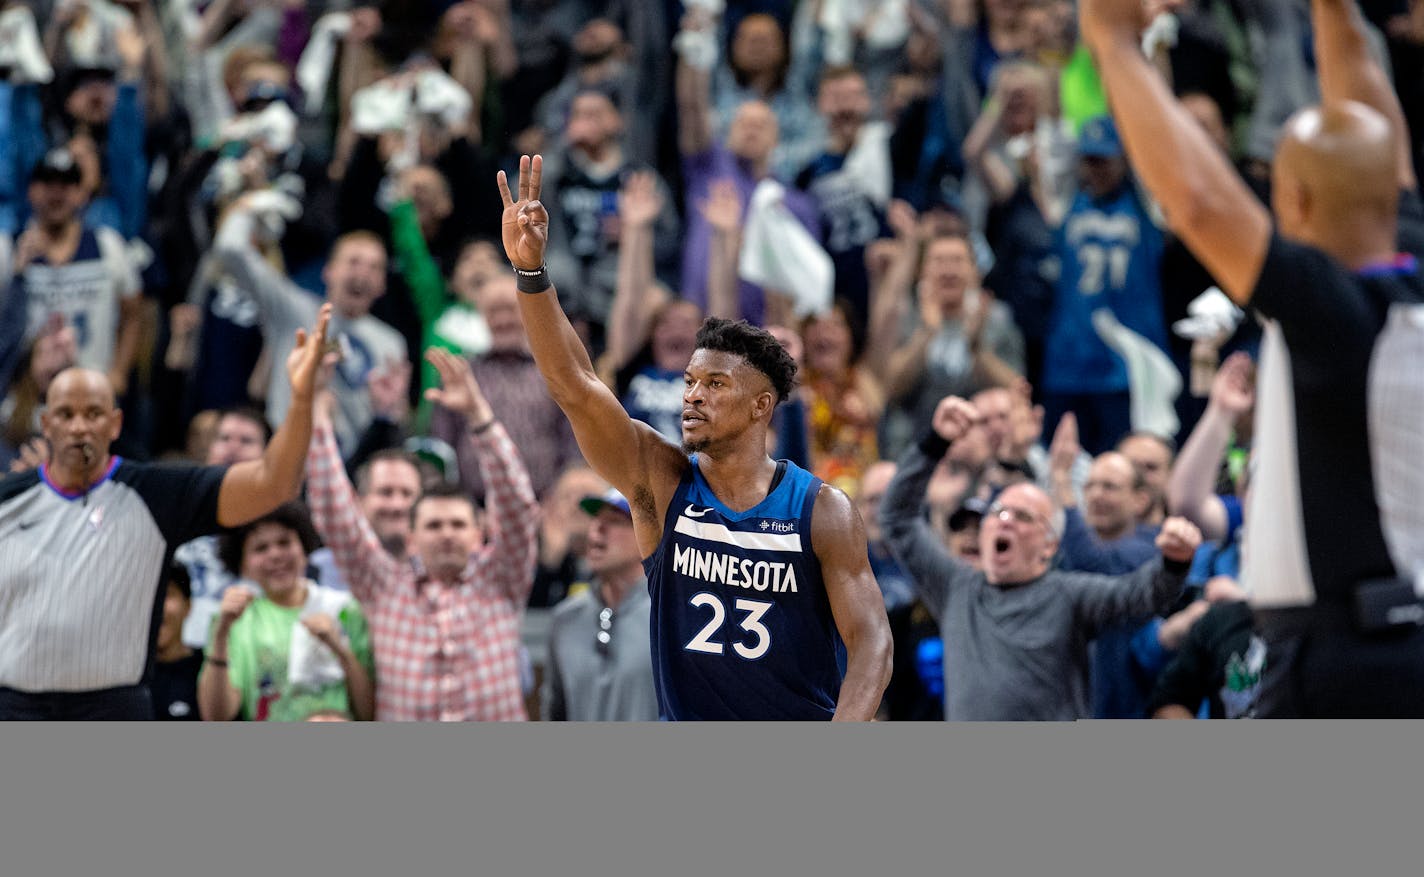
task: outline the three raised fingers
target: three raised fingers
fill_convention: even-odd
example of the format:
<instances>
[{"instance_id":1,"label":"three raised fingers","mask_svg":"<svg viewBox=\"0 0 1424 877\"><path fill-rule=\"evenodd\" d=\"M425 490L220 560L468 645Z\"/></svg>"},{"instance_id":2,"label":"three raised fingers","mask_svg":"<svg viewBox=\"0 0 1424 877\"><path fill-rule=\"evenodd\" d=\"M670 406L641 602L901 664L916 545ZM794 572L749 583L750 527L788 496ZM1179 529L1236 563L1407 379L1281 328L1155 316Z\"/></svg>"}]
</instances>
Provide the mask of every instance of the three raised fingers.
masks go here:
<instances>
[{"instance_id":1,"label":"three raised fingers","mask_svg":"<svg viewBox=\"0 0 1424 877\"><path fill-rule=\"evenodd\" d=\"M542 158L539 154L532 157L525 155L520 158L518 183L518 200L522 202L536 200L540 197L542 180ZM497 173L497 183L505 208L515 203L508 185L507 175L502 170Z\"/></svg>"}]
</instances>

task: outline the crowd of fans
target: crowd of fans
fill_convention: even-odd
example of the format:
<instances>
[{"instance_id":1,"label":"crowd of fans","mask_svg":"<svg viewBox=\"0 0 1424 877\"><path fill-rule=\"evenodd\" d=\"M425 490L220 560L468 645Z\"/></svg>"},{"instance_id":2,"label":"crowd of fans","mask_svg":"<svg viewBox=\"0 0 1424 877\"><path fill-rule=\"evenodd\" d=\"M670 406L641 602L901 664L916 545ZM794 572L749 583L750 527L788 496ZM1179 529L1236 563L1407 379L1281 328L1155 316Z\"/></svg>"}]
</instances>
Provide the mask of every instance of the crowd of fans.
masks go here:
<instances>
[{"instance_id":1,"label":"crowd of fans","mask_svg":"<svg viewBox=\"0 0 1424 877\"><path fill-rule=\"evenodd\" d=\"M334 306L304 501L178 549L168 570L153 692L162 719L654 719L646 601L627 502L589 470L529 351L501 244L495 172L541 152L550 222L549 274L601 374L632 415L679 441L684 369L704 315L745 319L773 330L801 366L799 390L776 414L773 457L794 459L857 502L896 641L883 719L1247 716L1261 660L1237 577L1243 494L1249 487L1256 321L1230 304L1136 186L1069 0L469 0L415 3L320 0L3 0L0 42L0 465L18 472L46 459L38 421L52 379L73 365L106 372L126 412L115 454L223 465L256 458L291 404L284 364L297 327L312 327L323 301ZM1163 77L1263 199L1278 125L1315 97L1307 0L1187 0L1159 17L1145 38ZM985 544L1029 552L1028 528L1042 527L1063 585L1055 601L963 606L949 585L986 565ZM1424 1L1366 0L1361 4L1420 151L1424 129ZM519 640L525 607L555 607L548 660L535 672ZM1205 535L1188 572L1175 576L1175 514ZM1134 582L1132 598L1092 596L1110 576ZM950 420L947 396L973 402L973 423Z\"/></svg>"}]
</instances>

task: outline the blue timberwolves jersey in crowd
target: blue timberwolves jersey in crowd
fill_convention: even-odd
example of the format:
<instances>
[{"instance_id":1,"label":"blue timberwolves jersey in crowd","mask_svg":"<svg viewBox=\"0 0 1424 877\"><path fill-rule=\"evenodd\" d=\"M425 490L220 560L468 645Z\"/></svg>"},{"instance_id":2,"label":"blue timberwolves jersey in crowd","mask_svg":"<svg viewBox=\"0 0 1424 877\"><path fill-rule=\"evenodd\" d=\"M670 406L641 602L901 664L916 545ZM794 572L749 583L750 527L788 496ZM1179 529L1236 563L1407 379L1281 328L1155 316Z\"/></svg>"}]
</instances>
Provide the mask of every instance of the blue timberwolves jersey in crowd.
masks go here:
<instances>
[{"instance_id":1,"label":"blue timberwolves jersey in crowd","mask_svg":"<svg viewBox=\"0 0 1424 877\"><path fill-rule=\"evenodd\" d=\"M1110 393L1128 389L1126 364L1099 338L1090 318L1094 310L1107 306L1124 326L1167 350L1159 272L1164 245L1163 233L1155 226L1131 185L1125 185L1115 194L1099 202L1080 192L1055 237L1060 273L1045 337L1045 370L1041 387L1051 393Z\"/></svg>"},{"instance_id":2,"label":"blue timberwolves jersey in crowd","mask_svg":"<svg viewBox=\"0 0 1424 877\"><path fill-rule=\"evenodd\" d=\"M719 501L703 479L694 457L668 508L661 542L644 564L652 600L652 635L655 683L662 717L669 720L830 720L834 711L845 666L845 650L834 622L811 541L812 509L821 481L792 463L782 463L784 474L763 501L742 513L734 513Z\"/></svg>"}]
</instances>

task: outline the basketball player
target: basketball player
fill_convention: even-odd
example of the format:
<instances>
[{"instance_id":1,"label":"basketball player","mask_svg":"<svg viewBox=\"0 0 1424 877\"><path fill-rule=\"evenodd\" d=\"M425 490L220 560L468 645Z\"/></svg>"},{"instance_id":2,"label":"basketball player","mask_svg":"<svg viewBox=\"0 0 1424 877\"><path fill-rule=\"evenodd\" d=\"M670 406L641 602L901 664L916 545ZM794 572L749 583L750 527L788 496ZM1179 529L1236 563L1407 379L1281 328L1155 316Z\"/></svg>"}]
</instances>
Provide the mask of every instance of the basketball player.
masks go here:
<instances>
[{"instance_id":1,"label":"basketball player","mask_svg":"<svg viewBox=\"0 0 1424 877\"><path fill-rule=\"evenodd\" d=\"M792 390L796 365L769 333L742 322L708 319L686 370L681 448L629 417L596 374L583 345L562 310L544 267L549 215L540 202L542 157L521 157L517 201L502 171L497 179L503 199L502 238L521 290L521 310L533 354L553 397L571 421L579 446L594 469L629 499L637 541L651 591L654 672L661 717L668 720L869 720L877 709L890 675L891 640L882 598L869 566L864 526L848 497L793 464L772 460L766 453L766 433L774 409Z\"/></svg>"},{"instance_id":2,"label":"basketball player","mask_svg":"<svg viewBox=\"0 0 1424 877\"><path fill-rule=\"evenodd\" d=\"M1082 36L1095 55L1132 164L1180 237L1239 306L1250 305L1270 320L1264 333L1254 432L1258 463L1246 509L1243 577L1267 646L1258 717L1424 717L1424 528L1419 527L1418 498L1424 491L1424 386L1417 366L1424 352L1424 288L1416 260L1397 252L1399 190L1415 186L1402 111L1388 81L1368 53L1363 21L1354 0L1312 0L1312 23L1323 104L1302 109L1285 122L1272 170L1272 216L1256 201L1142 55L1140 36L1147 14L1142 0L1082 0Z\"/></svg>"}]
</instances>

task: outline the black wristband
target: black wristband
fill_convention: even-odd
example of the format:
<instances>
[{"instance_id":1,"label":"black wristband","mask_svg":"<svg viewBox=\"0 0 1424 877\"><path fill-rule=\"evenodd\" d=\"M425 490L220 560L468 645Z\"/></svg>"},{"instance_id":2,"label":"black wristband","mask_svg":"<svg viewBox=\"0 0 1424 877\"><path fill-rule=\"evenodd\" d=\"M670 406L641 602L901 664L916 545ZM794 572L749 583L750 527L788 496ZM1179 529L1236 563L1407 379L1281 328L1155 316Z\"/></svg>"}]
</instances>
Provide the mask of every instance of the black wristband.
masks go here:
<instances>
[{"instance_id":1,"label":"black wristband","mask_svg":"<svg viewBox=\"0 0 1424 877\"><path fill-rule=\"evenodd\" d=\"M938 461L943 458L949 449L951 442L947 441L931 428L920 441L918 445L927 458Z\"/></svg>"},{"instance_id":2,"label":"black wristband","mask_svg":"<svg viewBox=\"0 0 1424 877\"><path fill-rule=\"evenodd\" d=\"M485 433L496 423L494 416L483 422L483 423L469 428L469 432L473 435L479 435Z\"/></svg>"},{"instance_id":3,"label":"black wristband","mask_svg":"<svg viewBox=\"0 0 1424 877\"><path fill-rule=\"evenodd\" d=\"M204 662L205 664L221 668L227 668L229 665L228 660L209 657L205 657Z\"/></svg>"},{"instance_id":4,"label":"black wristband","mask_svg":"<svg viewBox=\"0 0 1424 877\"><path fill-rule=\"evenodd\" d=\"M517 289L522 293L531 294L537 294L548 290L551 286L545 265L541 265L538 269L532 271L515 267Z\"/></svg>"}]
</instances>

